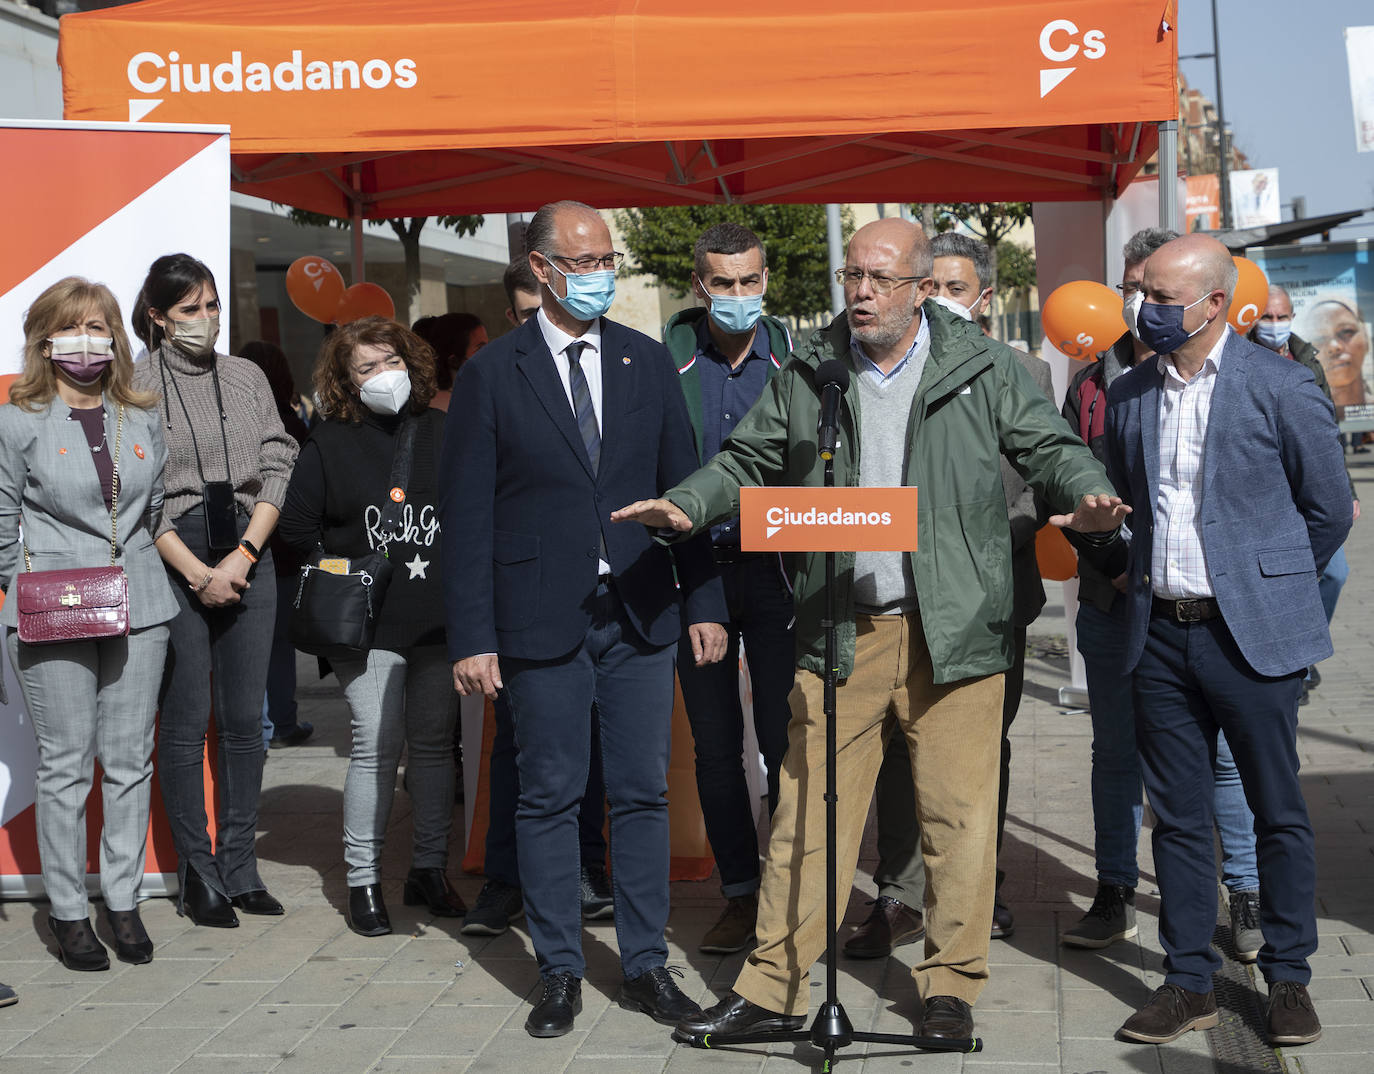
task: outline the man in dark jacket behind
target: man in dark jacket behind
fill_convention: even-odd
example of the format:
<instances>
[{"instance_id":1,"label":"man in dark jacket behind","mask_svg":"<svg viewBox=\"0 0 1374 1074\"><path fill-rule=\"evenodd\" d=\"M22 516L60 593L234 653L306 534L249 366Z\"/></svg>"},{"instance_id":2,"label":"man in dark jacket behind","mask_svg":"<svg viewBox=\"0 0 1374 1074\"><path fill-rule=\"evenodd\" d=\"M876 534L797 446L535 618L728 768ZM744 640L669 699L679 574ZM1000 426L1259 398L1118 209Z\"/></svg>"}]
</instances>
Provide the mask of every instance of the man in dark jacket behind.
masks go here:
<instances>
[{"instance_id":1,"label":"man in dark jacket behind","mask_svg":"<svg viewBox=\"0 0 1374 1074\"><path fill-rule=\"evenodd\" d=\"M923 1035L961 1040L973 1034L971 1006L986 983L993 901L1003 673L1011 662L1011 544L999 460L1003 453L1060 514L1050 520L1112 538L1128 509L1111 492L1104 469L1070 431L1010 350L932 301L930 244L915 223L888 217L854 233L840 275L847 312L811 338L780 372L714 460L658 499L639 501L612 514L612 519L696 532L737 514L740 486L821 486L825 469L816 442L821 399L815 373L822 361L843 360L854 382L841 408L834 466L836 486L920 486L917 552L837 553L835 586L837 663L837 888L848 892L886 736L899 727L909 744L929 887L926 957L913 971L924 1007L915 1019ZM825 948L825 719L822 705L826 553L798 554L794 586L799 671L790 699L792 722L760 897L757 945L728 996L702 1015L679 1023L678 1036L800 1028L809 1004L807 971Z\"/></svg>"},{"instance_id":2,"label":"man in dark jacket behind","mask_svg":"<svg viewBox=\"0 0 1374 1074\"><path fill-rule=\"evenodd\" d=\"M742 950L755 940L760 870L755 818L743 768L744 718L740 699L738 663L741 638L749 667L755 735L766 766L770 814L775 805L790 716L787 700L795 676L792 597L777 553L741 551L738 519L729 519L711 529L712 552L723 584L730 615L726 656L718 663L697 666L687 638L680 642L677 672L694 738L696 781L707 835L718 866L726 907L698 945L705 953L728 954ZM706 228L695 244L691 289L706 305L676 313L666 324L663 337L676 364L701 463L709 461L758 398L791 349L789 333L781 321L761 314L768 278L765 247L756 234L740 224L725 222Z\"/></svg>"}]
</instances>

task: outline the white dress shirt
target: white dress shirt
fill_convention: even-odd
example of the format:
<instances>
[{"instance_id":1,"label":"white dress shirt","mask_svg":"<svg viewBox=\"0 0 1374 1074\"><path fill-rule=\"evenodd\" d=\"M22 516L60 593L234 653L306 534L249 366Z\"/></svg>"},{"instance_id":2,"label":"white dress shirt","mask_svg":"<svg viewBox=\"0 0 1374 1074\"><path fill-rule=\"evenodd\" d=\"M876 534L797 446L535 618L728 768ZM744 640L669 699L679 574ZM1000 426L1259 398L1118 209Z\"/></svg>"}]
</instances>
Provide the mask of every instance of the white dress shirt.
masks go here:
<instances>
[{"instance_id":1,"label":"white dress shirt","mask_svg":"<svg viewBox=\"0 0 1374 1074\"><path fill-rule=\"evenodd\" d=\"M541 307L536 315L539 327L553 357L563 390L576 420L576 407L573 400L568 357L565 352L574 341L586 343L579 358L579 364L586 379L599 432L603 428L602 407L601 328L600 318L594 319L583 336L573 337L552 324ZM598 576L611 575L610 563L598 558Z\"/></svg>"},{"instance_id":2,"label":"white dress shirt","mask_svg":"<svg viewBox=\"0 0 1374 1074\"><path fill-rule=\"evenodd\" d=\"M594 320L583 335L574 337L564 332L552 323L541 308L536 315L539 327L553 357L564 392L576 418L576 408L573 402L568 359L565 353L568 346L574 342L582 342L588 344L582 350L579 363L586 378L598 429L603 429L602 411L601 329L600 318Z\"/></svg>"},{"instance_id":3,"label":"white dress shirt","mask_svg":"<svg viewBox=\"0 0 1374 1074\"><path fill-rule=\"evenodd\" d=\"M1159 490L1156 504L1152 547L1153 593L1168 600L1214 596L1203 546L1200 519L1205 442L1211 402L1222 353L1232 330L1226 327L1196 375L1186 382L1166 355L1155 358L1164 379L1159 408Z\"/></svg>"}]
</instances>

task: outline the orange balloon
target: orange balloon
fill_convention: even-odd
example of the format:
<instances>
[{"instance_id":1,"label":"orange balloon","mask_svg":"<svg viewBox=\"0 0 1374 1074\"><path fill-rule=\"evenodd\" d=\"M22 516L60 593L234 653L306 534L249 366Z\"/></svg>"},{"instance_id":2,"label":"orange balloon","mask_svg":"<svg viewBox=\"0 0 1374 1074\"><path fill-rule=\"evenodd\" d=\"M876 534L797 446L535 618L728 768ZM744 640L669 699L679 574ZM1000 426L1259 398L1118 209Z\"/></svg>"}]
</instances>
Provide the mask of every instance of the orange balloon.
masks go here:
<instances>
[{"instance_id":1,"label":"orange balloon","mask_svg":"<svg viewBox=\"0 0 1374 1074\"><path fill-rule=\"evenodd\" d=\"M1257 264L1245 257L1233 256L1239 275L1227 319L1232 328L1241 335L1247 333L1265 310L1268 300L1268 280Z\"/></svg>"},{"instance_id":2,"label":"orange balloon","mask_svg":"<svg viewBox=\"0 0 1374 1074\"><path fill-rule=\"evenodd\" d=\"M1058 581L1064 581L1074 577L1077 573L1077 558L1076 553L1063 534L1056 526L1046 525L1036 533L1036 559L1042 578Z\"/></svg>"},{"instance_id":3,"label":"orange balloon","mask_svg":"<svg viewBox=\"0 0 1374 1074\"><path fill-rule=\"evenodd\" d=\"M0 375L0 404L8 402L10 387L20 374L7 374L5 375Z\"/></svg>"},{"instance_id":4,"label":"orange balloon","mask_svg":"<svg viewBox=\"0 0 1374 1074\"><path fill-rule=\"evenodd\" d=\"M345 283L337 268L326 259L316 256L305 256L294 261L287 270L286 283L288 294L295 306L307 316L319 322L326 323L332 320L345 291Z\"/></svg>"},{"instance_id":5,"label":"orange balloon","mask_svg":"<svg viewBox=\"0 0 1374 1074\"><path fill-rule=\"evenodd\" d=\"M350 286L343 294L332 317L333 321L338 324L345 324L369 316L394 317L395 311L394 303L387 291L377 284L365 282Z\"/></svg>"},{"instance_id":6,"label":"orange balloon","mask_svg":"<svg viewBox=\"0 0 1374 1074\"><path fill-rule=\"evenodd\" d=\"M1041 317L1044 336L1057 349L1071 358L1088 359L1111 346L1126 330L1122 315L1121 297L1109 287L1095 281L1081 280L1066 283L1055 289L1042 304Z\"/></svg>"}]
</instances>

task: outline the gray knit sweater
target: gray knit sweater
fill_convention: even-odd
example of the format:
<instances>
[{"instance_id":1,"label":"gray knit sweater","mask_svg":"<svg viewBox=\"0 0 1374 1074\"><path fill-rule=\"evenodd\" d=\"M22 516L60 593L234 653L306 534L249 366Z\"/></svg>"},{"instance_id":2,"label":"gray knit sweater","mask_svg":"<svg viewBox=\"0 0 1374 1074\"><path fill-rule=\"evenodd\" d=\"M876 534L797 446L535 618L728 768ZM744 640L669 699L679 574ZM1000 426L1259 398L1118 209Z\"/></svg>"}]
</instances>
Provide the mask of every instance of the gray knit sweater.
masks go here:
<instances>
[{"instance_id":1,"label":"gray knit sweater","mask_svg":"<svg viewBox=\"0 0 1374 1074\"><path fill-rule=\"evenodd\" d=\"M217 354L211 359L196 359L165 343L160 349L135 367L135 386L162 396L166 374L166 397L160 402L168 459L164 473L164 509L156 537L172 530L174 519L201 506L203 482L229 479L233 483L238 504L249 514L259 501L281 508L298 450L297 442L284 430L265 375L256 365L239 357ZM217 364L224 411L224 441L221 437L219 414L211 368ZM194 427L194 440L185 416L188 412ZM197 446L204 474L197 467ZM228 465L226 473L225 440L228 446Z\"/></svg>"}]
</instances>

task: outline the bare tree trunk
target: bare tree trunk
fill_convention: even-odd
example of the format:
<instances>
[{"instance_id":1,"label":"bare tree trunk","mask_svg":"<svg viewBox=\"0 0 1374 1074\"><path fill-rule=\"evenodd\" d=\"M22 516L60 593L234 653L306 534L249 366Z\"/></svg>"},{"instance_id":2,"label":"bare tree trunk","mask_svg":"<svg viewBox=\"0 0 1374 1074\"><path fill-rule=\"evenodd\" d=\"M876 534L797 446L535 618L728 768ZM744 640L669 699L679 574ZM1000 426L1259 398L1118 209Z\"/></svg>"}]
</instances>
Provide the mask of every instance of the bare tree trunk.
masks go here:
<instances>
[{"instance_id":1,"label":"bare tree trunk","mask_svg":"<svg viewBox=\"0 0 1374 1074\"><path fill-rule=\"evenodd\" d=\"M924 231L929 238L936 234L935 223L934 205L931 203L924 203L921 207L921 223Z\"/></svg>"},{"instance_id":2,"label":"bare tree trunk","mask_svg":"<svg viewBox=\"0 0 1374 1074\"><path fill-rule=\"evenodd\" d=\"M417 217L405 219L388 219L402 246L404 256L405 278L408 307L402 322L411 326L420 316L421 267L420 254L420 234L428 217Z\"/></svg>"}]
</instances>

